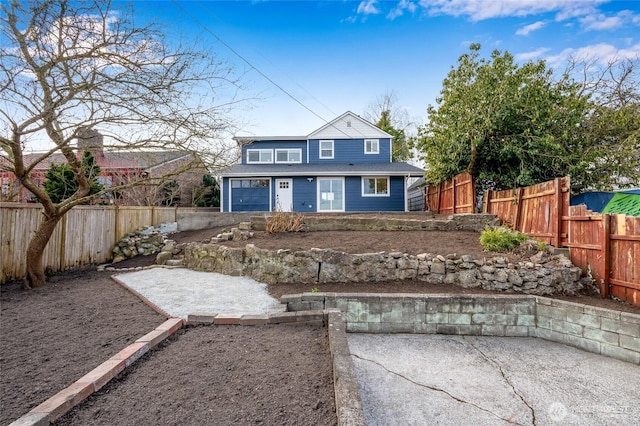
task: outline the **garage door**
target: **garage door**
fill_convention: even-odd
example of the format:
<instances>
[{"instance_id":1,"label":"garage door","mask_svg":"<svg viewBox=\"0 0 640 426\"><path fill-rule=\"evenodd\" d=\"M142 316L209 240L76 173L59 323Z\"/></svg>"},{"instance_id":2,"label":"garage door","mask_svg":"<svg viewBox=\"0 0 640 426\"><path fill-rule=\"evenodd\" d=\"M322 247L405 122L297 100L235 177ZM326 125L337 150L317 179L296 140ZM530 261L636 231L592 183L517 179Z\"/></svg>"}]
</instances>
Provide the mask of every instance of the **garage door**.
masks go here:
<instances>
[{"instance_id":1,"label":"garage door","mask_svg":"<svg viewBox=\"0 0 640 426\"><path fill-rule=\"evenodd\" d=\"M270 211L269 207L270 203L269 198L270 190L269 183L269 179L231 179L231 211L237 212L246 211Z\"/></svg>"}]
</instances>

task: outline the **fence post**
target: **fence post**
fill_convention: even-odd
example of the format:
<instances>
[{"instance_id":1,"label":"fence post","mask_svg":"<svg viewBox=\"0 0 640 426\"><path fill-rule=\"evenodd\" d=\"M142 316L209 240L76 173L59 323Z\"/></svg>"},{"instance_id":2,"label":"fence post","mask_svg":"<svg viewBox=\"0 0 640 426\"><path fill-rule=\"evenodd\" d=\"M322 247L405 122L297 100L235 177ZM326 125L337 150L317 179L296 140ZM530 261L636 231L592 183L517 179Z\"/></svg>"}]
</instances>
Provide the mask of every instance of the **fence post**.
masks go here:
<instances>
[{"instance_id":1,"label":"fence post","mask_svg":"<svg viewBox=\"0 0 640 426\"><path fill-rule=\"evenodd\" d=\"M438 189L437 204L437 209L436 213L439 214L440 214L441 201L441 196L443 183L441 181L438 185Z\"/></svg>"},{"instance_id":2,"label":"fence post","mask_svg":"<svg viewBox=\"0 0 640 426\"><path fill-rule=\"evenodd\" d=\"M60 239L61 237L60 246L60 258L59 271L65 271L65 263L66 241L66 232L67 218L67 214L63 214L61 221L61 234Z\"/></svg>"},{"instance_id":3,"label":"fence post","mask_svg":"<svg viewBox=\"0 0 640 426\"><path fill-rule=\"evenodd\" d=\"M602 248L601 248L604 266L603 270L604 278L601 280L600 291L602 298L609 298L610 294L609 282L611 263L611 252L610 248L611 234L611 218L610 214L602 214L602 224L601 229L603 233L601 240Z\"/></svg>"},{"instance_id":4,"label":"fence post","mask_svg":"<svg viewBox=\"0 0 640 426\"><path fill-rule=\"evenodd\" d=\"M515 199L516 197L516 203L515 216L513 222L514 229L523 232L520 228L521 217L522 211L522 200L524 188L520 187L516 189Z\"/></svg>"},{"instance_id":5,"label":"fence post","mask_svg":"<svg viewBox=\"0 0 640 426\"><path fill-rule=\"evenodd\" d=\"M552 232L551 242L554 247L558 248L560 247L561 237L562 205L562 190L561 181L559 177L554 180L554 205L551 209L551 215L550 220L552 220L552 225L551 234Z\"/></svg>"},{"instance_id":6,"label":"fence post","mask_svg":"<svg viewBox=\"0 0 640 426\"><path fill-rule=\"evenodd\" d=\"M114 218L115 216L114 231L114 237L116 242L118 242L120 238L119 221L119 205L115 203L115 213Z\"/></svg>"},{"instance_id":7,"label":"fence post","mask_svg":"<svg viewBox=\"0 0 640 426\"><path fill-rule=\"evenodd\" d=\"M483 213L490 213L490 209L489 206L491 198L492 192L492 190L487 190L484 192L483 199Z\"/></svg>"},{"instance_id":8,"label":"fence post","mask_svg":"<svg viewBox=\"0 0 640 426\"><path fill-rule=\"evenodd\" d=\"M452 197L452 213L455 214L456 214L456 196L457 186L456 188L457 180L457 176L454 176L452 179L452 192L453 190Z\"/></svg>"}]
</instances>

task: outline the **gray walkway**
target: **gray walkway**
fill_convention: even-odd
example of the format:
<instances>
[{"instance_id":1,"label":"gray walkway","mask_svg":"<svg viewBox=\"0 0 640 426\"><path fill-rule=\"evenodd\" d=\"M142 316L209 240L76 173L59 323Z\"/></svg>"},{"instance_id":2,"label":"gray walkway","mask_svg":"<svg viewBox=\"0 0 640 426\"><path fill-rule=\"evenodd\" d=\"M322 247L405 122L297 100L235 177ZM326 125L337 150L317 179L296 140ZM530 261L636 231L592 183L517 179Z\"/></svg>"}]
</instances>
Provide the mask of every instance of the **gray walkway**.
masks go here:
<instances>
[{"instance_id":1,"label":"gray walkway","mask_svg":"<svg viewBox=\"0 0 640 426\"><path fill-rule=\"evenodd\" d=\"M348 340L360 386L367 425L498 425L502 424L537 425L629 425L640 424L640 366L616 360L563 345L535 338L472 337L436 335L414 335L348 334Z\"/></svg>"},{"instance_id":2,"label":"gray walkway","mask_svg":"<svg viewBox=\"0 0 640 426\"><path fill-rule=\"evenodd\" d=\"M178 268L173 269L163 268L151 268L130 273L118 274L117 278L172 316L186 319L189 314L198 312L209 313L234 314L259 314L266 313L279 302L269 295L264 284L247 277L233 277L215 273L201 272Z\"/></svg>"}]
</instances>

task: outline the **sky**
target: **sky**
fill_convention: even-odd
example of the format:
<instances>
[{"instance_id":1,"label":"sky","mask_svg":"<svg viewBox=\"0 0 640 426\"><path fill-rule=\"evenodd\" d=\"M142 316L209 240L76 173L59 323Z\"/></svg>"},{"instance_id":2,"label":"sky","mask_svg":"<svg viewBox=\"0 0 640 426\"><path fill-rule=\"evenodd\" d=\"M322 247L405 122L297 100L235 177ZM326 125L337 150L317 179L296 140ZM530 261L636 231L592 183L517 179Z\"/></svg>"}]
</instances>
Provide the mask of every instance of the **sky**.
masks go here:
<instances>
[{"instance_id":1,"label":"sky","mask_svg":"<svg viewBox=\"0 0 640 426\"><path fill-rule=\"evenodd\" d=\"M483 56L489 56L494 49L511 52L519 62L543 59L553 68L562 70L572 55L603 61L616 57L640 57L640 1L576 0L446 0L280 1L266 0L244 1L139 1L133 3L136 18L160 23L167 34L182 40L198 39L210 46L220 60L226 61L242 74L246 89L241 95L254 100L251 108L240 108L233 117L244 124L237 134L262 136L273 135L305 136L348 110L362 116L375 100L391 92L395 96L396 106L405 110L413 122L425 123L427 106L434 103L442 87L442 81L471 43L481 43Z\"/></svg>"}]
</instances>

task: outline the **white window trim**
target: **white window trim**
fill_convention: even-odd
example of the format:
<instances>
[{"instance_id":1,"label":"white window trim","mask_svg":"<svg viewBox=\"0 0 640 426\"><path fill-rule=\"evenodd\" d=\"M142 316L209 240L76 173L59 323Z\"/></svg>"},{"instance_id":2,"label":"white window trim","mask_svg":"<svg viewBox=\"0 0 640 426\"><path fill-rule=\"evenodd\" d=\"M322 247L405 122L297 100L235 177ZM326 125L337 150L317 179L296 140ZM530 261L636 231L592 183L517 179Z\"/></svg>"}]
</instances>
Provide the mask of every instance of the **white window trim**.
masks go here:
<instances>
[{"instance_id":1,"label":"white window trim","mask_svg":"<svg viewBox=\"0 0 640 426\"><path fill-rule=\"evenodd\" d=\"M364 139L364 153L367 154L379 154L380 152L380 140L378 139ZM376 147L377 149L375 151L371 150L372 151L367 151L367 142L376 142Z\"/></svg>"},{"instance_id":2,"label":"white window trim","mask_svg":"<svg viewBox=\"0 0 640 426\"><path fill-rule=\"evenodd\" d=\"M334 159L335 155L335 147L334 140L319 140L319 146L318 144L319 152L318 150L319 158L320 159ZM322 146L323 142L332 144L331 145L331 156L323 156L322 153Z\"/></svg>"},{"instance_id":3,"label":"white window trim","mask_svg":"<svg viewBox=\"0 0 640 426\"><path fill-rule=\"evenodd\" d=\"M316 212L345 212L346 206L346 185L344 177L319 177L315 180L317 181L317 190L316 188L317 196L316 205L317 207ZM322 180L342 180L342 209L338 210L321 210L320 205L321 207L320 200L321 202L320 182Z\"/></svg>"},{"instance_id":4,"label":"white window trim","mask_svg":"<svg viewBox=\"0 0 640 426\"><path fill-rule=\"evenodd\" d=\"M363 176L361 179L361 193L362 197L390 197L390 177L386 176ZM386 179L387 183L387 193L381 194L375 193L373 194L365 193L366 184L364 183L369 179ZM377 184L376 186L376 192L377 190Z\"/></svg>"},{"instance_id":5,"label":"white window trim","mask_svg":"<svg viewBox=\"0 0 640 426\"><path fill-rule=\"evenodd\" d=\"M246 164L272 164L274 159L274 154L272 149L247 149L246 152ZM266 152L270 152L271 156L271 161L251 161L249 158L249 153L251 152L260 152L259 157L262 157L261 153Z\"/></svg>"},{"instance_id":6,"label":"white window trim","mask_svg":"<svg viewBox=\"0 0 640 426\"><path fill-rule=\"evenodd\" d=\"M294 164L302 163L302 149L298 148L276 148L274 154L274 162L277 164ZM281 151L286 151L287 153L287 161L278 161L277 159L278 155L278 152L283 152ZM297 152L299 155L299 161L290 161L289 158L289 153L291 153L292 152Z\"/></svg>"}]
</instances>

